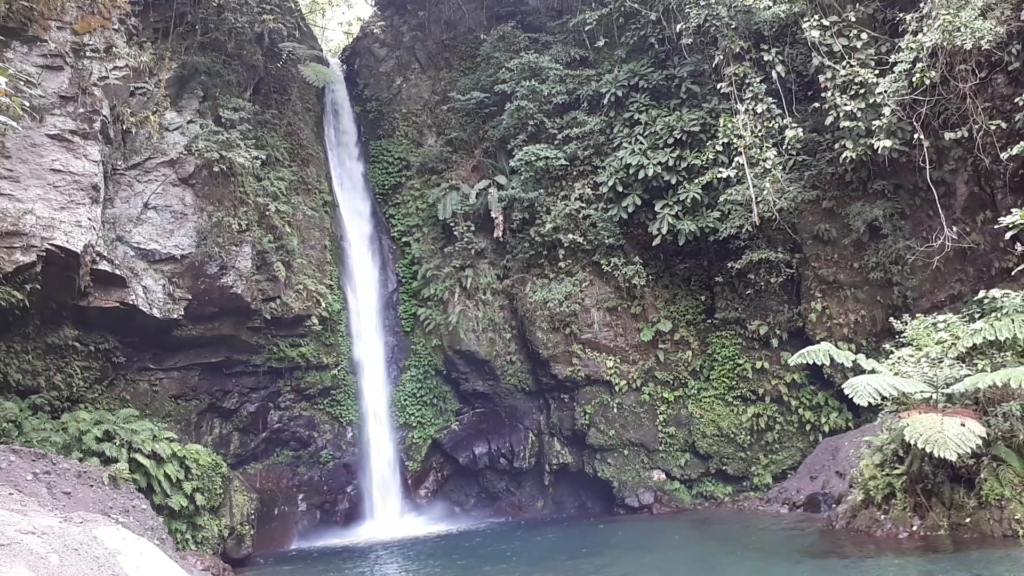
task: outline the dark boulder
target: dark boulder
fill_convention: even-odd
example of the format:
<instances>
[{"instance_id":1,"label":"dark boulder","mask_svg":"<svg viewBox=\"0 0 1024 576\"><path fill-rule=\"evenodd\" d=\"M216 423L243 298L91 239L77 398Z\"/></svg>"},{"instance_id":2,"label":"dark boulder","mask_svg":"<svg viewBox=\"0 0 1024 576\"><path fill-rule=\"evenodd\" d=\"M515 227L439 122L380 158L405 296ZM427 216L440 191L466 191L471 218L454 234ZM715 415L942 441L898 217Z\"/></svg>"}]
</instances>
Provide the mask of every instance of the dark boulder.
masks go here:
<instances>
[{"instance_id":1,"label":"dark boulder","mask_svg":"<svg viewBox=\"0 0 1024 576\"><path fill-rule=\"evenodd\" d=\"M836 504L836 499L835 495L825 492L814 492L805 497L800 507L803 512L818 514L827 512L834 508Z\"/></svg>"},{"instance_id":2,"label":"dark boulder","mask_svg":"<svg viewBox=\"0 0 1024 576\"><path fill-rule=\"evenodd\" d=\"M487 468L506 471L513 470L528 470L536 464L539 444L528 422L523 422L503 410L492 408L483 408L460 417L455 425L441 435L439 443L443 450L462 466L474 470L481 470Z\"/></svg>"}]
</instances>

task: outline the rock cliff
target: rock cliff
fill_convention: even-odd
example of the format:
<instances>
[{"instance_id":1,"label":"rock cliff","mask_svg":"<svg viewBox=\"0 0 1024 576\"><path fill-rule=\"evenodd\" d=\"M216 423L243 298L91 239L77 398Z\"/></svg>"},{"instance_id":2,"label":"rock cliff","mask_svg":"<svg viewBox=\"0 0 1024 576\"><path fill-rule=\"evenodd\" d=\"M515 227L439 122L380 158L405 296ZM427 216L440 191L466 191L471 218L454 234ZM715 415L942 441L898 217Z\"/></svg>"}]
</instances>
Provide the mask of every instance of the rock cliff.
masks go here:
<instances>
[{"instance_id":1,"label":"rock cliff","mask_svg":"<svg viewBox=\"0 0 1024 576\"><path fill-rule=\"evenodd\" d=\"M395 410L414 499L446 498L460 509L519 516L558 512L665 511L767 487L794 469L822 438L853 427L857 415L823 375L790 368L785 355L813 340L830 339L869 349L886 340L888 317L951 305L1013 268L996 247L995 218L1014 204L1017 183L994 168L973 166L954 141L941 150L944 173L933 182L909 156L839 168L832 157L797 175L772 224L759 220L753 183L753 218L733 218L748 209L747 189L711 181L736 170L736 163L696 174L689 167L718 160L708 135L731 125L711 64L666 43L648 63L637 48L646 35L619 27L651 18L607 20L607 13L575 0L378 0L378 10L343 57L369 154L369 172L394 242L395 277L385 279L402 333L392 345ZM230 559L281 548L320 523L345 523L357 515L356 405L344 304L337 282L331 197L324 167L319 91L299 77L300 55L320 50L292 0L217 0L209 2L57 0L17 5L0 2L0 64L20 75L31 97L19 129L2 133L0 157L0 394L36 399L51 414L82 405L112 408L130 405L222 455L234 472L230 490L244 517L222 553ZM970 236L974 252L957 246L936 260L914 251L933 234L933 197ZM813 136L825 126L817 76L798 70L787 81ZM671 125L664 149L621 158L623 134L640 134L633 146L646 145L651 124ZM836 147L812 141L793 161ZM669 122L648 122L647 113L672 115ZM669 201L684 182L689 199ZM707 187L721 204L701 204ZM757 125L772 124L768 105Z\"/></svg>"},{"instance_id":2,"label":"rock cliff","mask_svg":"<svg viewBox=\"0 0 1024 576\"><path fill-rule=\"evenodd\" d=\"M353 514L355 389L348 367L346 316L337 281L331 195L325 175L319 90L301 80L291 46L320 49L294 2L83 2L73 1L0 5L0 62L26 79L29 108L18 128L0 135L0 284L17 297L0 303L0 394L46 397L54 410L81 404L108 407L136 406L148 416L165 422L187 440L214 447L237 473L232 488L241 502L256 498L255 536L238 534L224 554L238 560L253 550L287 547L298 531Z\"/></svg>"},{"instance_id":3,"label":"rock cliff","mask_svg":"<svg viewBox=\"0 0 1024 576\"><path fill-rule=\"evenodd\" d=\"M713 144L687 148L688 130L704 136L737 119L731 115L700 122L699 115L720 106L721 78L711 78L714 39L700 38L702 49L690 53L679 34L699 35L684 21L664 29L627 2L601 8L575 1L383 1L344 57L370 156L370 172L401 253L403 316L407 332L443 362L444 377L460 403L457 419L436 419L409 456L422 497L435 492L461 506L527 513L559 509L552 496L567 484L591 501L624 511L677 509L693 500L717 500L747 490L763 490L793 470L823 437L853 427L856 412L821 374L806 374L785 366L784 358L807 343L827 339L872 349L888 339L888 318L955 304L1008 272L995 217L1013 207L1014 186L997 187L988 195L965 191L964 181L989 182L996 174L956 164L957 151L948 152L952 167L934 189L941 206L971 230L971 250L955 247L939 259L913 247L928 245L935 215L922 170L908 159L797 174L793 214L774 214L773 224L757 218L758 196L743 183L703 209L679 241L664 232L688 207L672 213L670 191L658 178L693 166ZM809 111L821 108L814 70L791 73L795 102ZM679 187L698 197L729 169L680 175ZM609 188L608 163L623 158L630 175ZM740 230L697 232L701 219L722 218ZM747 211L753 195L755 214L739 224L722 215L730 210ZM671 134L658 134L653 118L672 114ZM825 119L807 111L806 131L821 131ZM739 193L747 206L739 209L728 203ZM873 182L870 194L852 189Z\"/></svg>"}]
</instances>

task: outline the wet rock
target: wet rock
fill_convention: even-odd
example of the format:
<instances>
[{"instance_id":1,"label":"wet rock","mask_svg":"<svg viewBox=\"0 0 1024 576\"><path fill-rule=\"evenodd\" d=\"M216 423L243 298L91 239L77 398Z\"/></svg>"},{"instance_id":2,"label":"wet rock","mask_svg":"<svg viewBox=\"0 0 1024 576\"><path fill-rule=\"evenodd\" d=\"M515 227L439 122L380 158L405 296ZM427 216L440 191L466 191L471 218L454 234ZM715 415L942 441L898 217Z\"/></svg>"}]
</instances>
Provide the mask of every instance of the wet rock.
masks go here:
<instances>
[{"instance_id":1,"label":"wet rock","mask_svg":"<svg viewBox=\"0 0 1024 576\"><path fill-rule=\"evenodd\" d=\"M205 574L212 576L234 576L234 570L219 558L211 555L199 552L183 552L178 555L179 560L188 565Z\"/></svg>"},{"instance_id":2,"label":"wet rock","mask_svg":"<svg viewBox=\"0 0 1024 576\"><path fill-rule=\"evenodd\" d=\"M873 423L849 432L824 439L803 462L791 477L772 488L765 497L765 502L770 506L776 507L801 508L811 494L826 494L832 497L833 502L849 489L851 473L859 466L861 455L866 439L878 435L882 430L882 423ZM811 499L813 507L815 499Z\"/></svg>"},{"instance_id":3,"label":"wet rock","mask_svg":"<svg viewBox=\"0 0 1024 576\"><path fill-rule=\"evenodd\" d=\"M835 507L836 499L834 495L827 492L814 492L806 496L800 506L800 509L804 512L818 514L825 513Z\"/></svg>"},{"instance_id":4,"label":"wet rock","mask_svg":"<svg viewBox=\"0 0 1024 576\"><path fill-rule=\"evenodd\" d=\"M435 451L430 455L422 466L418 474L414 475L410 482L410 487L415 501L420 504L425 504L433 498L452 474L455 466L448 457Z\"/></svg>"},{"instance_id":5,"label":"wet rock","mask_svg":"<svg viewBox=\"0 0 1024 576\"><path fill-rule=\"evenodd\" d=\"M645 490L638 495L638 501L641 506L650 506L654 504L656 496L654 490Z\"/></svg>"},{"instance_id":6,"label":"wet rock","mask_svg":"<svg viewBox=\"0 0 1024 576\"><path fill-rule=\"evenodd\" d=\"M438 441L441 447L462 466L476 470L491 468L499 470L529 470L536 462L539 444L530 427L503 410L492 408L476 410L459 418L455 426L442 433Z\"/></svg>"}]
</instances>

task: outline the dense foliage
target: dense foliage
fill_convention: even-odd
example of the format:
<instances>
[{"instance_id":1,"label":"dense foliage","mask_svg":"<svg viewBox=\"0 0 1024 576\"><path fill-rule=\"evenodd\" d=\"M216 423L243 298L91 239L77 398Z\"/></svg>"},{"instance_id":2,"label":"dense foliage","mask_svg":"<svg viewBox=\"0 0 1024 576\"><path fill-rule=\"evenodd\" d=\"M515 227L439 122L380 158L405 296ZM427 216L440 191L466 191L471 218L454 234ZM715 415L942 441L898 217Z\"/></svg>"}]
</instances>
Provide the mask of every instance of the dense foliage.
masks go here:
<instances>
[{"instance_id":1,"label":"dense foliage","mask_svg":"<svg viewBox=\"0 0 1024 576\"><path fill-rule=\"evenodd\" d=\"M942 521L949 522L948 513L964 515L980 505L1009 507L1018 512L1023 506L1024 478L1017 474L1024 446L1020 432L1024 425L1020 408L1024 392L1024 293L1005 290L982 291L968 306L956 313L924 315L893 322L900 335L887 349L885 360L878 362L823 342L800 351L790 359L790 364L857 365L872 372L846 380L842 388L858 404L883 406L885 412L895 413L880 442L866 458L855 486L868 501L885 509L909 511L926 517L938 510L946 513Z\"/></svg>"},{"instance_id":2,"label":"dense foliage","mask_svg":"<svg viewBox=\"0 0 1024 576\"><path fill-rule=\"evenodd\" d=\"M618 407L632 390L657 407L660 445L645 465L662 469L676 488L692 495L709 474L743 486L764 486L798 460L816 438L852 427L853 414L826 382L782 365L784 356L812 339L853 339L861 349L875 349L887 335L884 319L920 299L921 283L954 258L984 250L1013 185L1022 118L1012 101L1024 90L1016 78L1021 59L1020 6L1012 2L942 0L916 3L696 2L685 0L573 2L570 10L515 3L492 14L474 5L441 2L413 25L389 15L364 27L366 37L388 38L388 27L408 26L394 34L420 38L436 52L397 74L428 74L432 92L419 94L421 79L404 78L389 89L364 72L355 97L369 131L370 174L401 250L402 325L444 346L464 348L488 360L508 388L521 391L538 387L537 356L552 361L555 380L607 386L608 396L576 410L585 432L603 406ZM989 277L1009 272L1014 258L989 249L978 267ZM614 465L596 470L620 486ZM676 426L680 410L691 420L685 431ZM976 290L960 277L954 291ZM826 371L841 383L851 374Z\"/></svg>"},{"instance_id":3,"label":"dense foliage","mask_svg":"<svg viewBox=\"0 0 1024 576\"><path fill-rule=\"evenodd\" d=\"M150 499L156 512L161 516L179 549L217 553L228 534L228 525L218 516L228 479L228 469L223 459L207 448L194 444L182 444L174 434L152 422L141 418L136 410L124 409L114 412L86 409L68 412L56 419L40 409L49 407L43 398L31 398L24 401L0 398L0 443L16 444L49 451L99 466L107 466L109 481L131 483Z\"/></svg>"},{"instance_id":4,"label":"dense foliage","mask_svg":"<svg viewBox=\"0 0 1024 576\"><path fill-rule=\"evenodd\" d=\"M849 220L851 239L867 232L887 238L889 262L870 263L879 275L898 268L913 248L943 252L979 230L970 223L952 221L941 195L965 194L965 186L995 187L1018 129L1015 119L994 114L991 103L1003 96L1014 97L1007 75L1021 64L1013 5L996 2L932 2L907 6L875 2L851 5L725 2L711 5L675 0L636 3L623 1L592 9L531 35L512 25L496 29L477 47L467 38L459 48L472 51L452 88L452 129L443 143L465 159L449 165L451 181L433 190L443 220L457 214L491 216L494 234L518 254L550 249L595 251L621 241L613 222L624 220L642 224L655 244L668 240L684 244L706 239L751 242L765 250L785 250L787 239L769 232L795 227L794 215L809 202L843 211ZM903 220L913 211L930 211L929 243L909 247ZM737 265L778 267L778 257L766 252ZM897 166L907 166L906 174L892 174ZM909 204L903 197L921 195Z\"/></svg>"}]
</instances>

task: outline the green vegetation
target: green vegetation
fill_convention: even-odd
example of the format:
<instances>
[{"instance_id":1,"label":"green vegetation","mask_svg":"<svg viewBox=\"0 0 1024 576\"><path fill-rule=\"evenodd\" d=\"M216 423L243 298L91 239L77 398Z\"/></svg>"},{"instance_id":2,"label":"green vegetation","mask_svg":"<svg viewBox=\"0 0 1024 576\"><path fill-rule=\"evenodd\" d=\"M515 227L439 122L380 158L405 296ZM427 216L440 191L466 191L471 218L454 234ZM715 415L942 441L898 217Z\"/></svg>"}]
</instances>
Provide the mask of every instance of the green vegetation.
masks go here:
<instances>
[{"instance_id":1,"label":"green vegetation","mask_svg":"<svg viewBox=\"0 0 1024 576\"><path fill-rule=\"evenodd\" d=\"M441 377L443 367L439 352L424 339L416 337L413 341L411 354L405 364L403 376L395 388L393 402L398 425L407 432L405 442L411 470L417 469L430 442L436 434L454 424L457 410L459 405L450 386Z\"/></svg>"},{"instance_id":2,"label":"green vegetation","mask_svg":"<svg viewBox=\"0 0 1024 576\"><path fill-rule=\"evenodd\" d=\"M45 402L50 412L58 413L84 403L97 401L102 392L103 372L106 367L123 361L116 343L106 337L82 333L69 326L51 326L30 322L27 326L0 341L0 354L5 360L4 370L0 370L0 391L24 397L36 395L41 402Z\"/></svg>"},{"instance_id":3,"label":"green vegetation","mask_svg":"<svg viewBox=\"0 0 1024 576\"><path fill-rule=\"evenodd\" d=\"M201 236L197 253L170 266L180 271L178 287L197 290L191 270L206 270L214 284L221 279L262 313L237 327L261 333L262 355L251 354L251 369L264 366L318 413L350 425L356 421L354 381L349 373L349 346L344 306L333 269L332 199L325 183L319 91L301 80L304 57L288 45L319 51L294 3L245 0L178 3L166 22L157 5L104 0L0 2L0 18L20 42L43 40L50 30L69 35L60 21L71 17L76 65L113 58L132 68L121 80L75 74L69 88L84 95L104 92L107 97L87 104L107 106L111 122L102 161L107 171L148 157L138 146L162 146L165 139L188 138L186 153L199 161L188 175L198 194ZM220 456L205 447L180 442L169 430L124 408L125 400L110 393L135 383L131 368L122 366L121 347L114 339L94 330L108 318L70 312L64 299L53 303L39 284L80 295L89 293L87 254L82 254L81 286L61 286L73 276L39 259L46 268L41 282L38 268L0 275L0 440L40 448L108 467L111 481L129 481L148 497L180 547L218 553L225 542L244 551L253 538L254 502ZM0 133L29 125L38 88L15 60L25 52L11 49L0 57ZM191 416L210 399L197 395L167 402ZM188 120L180 130L162 125L165 113L174 107ZM237 422L223 420L211 424L231 438L233 451ZM16 223L0 222L0 232L19 229ZM201 332L210 326L188 325L180 330ZM166 407L153 405L154 415Z\"/></svg>"},{"instance_id":4,"label":"green vegetation","mask_svg":"<svg viewBox=\"0 0 1024 576\"><path fill-rule=\"evenodd\" d=\"M40 410L49 408L47 401L38 397L32 397L24 401L13 399L0 400L0 442L26 446L60 454L95 465L108 467L108 480L130 482L149 498L180 549L218 553L224 541L234 529L218 516L228 482L228 468L224 461L209 449L195 444L182 444L173 433L148 420L140 419L138 412L128 409L111 412L87 409L72 411L55 418Z\"/></svg>"},{"instance_id":5,"label":"green vegetation","mask_svg":"<svg viewBox=\"0 0 1024 576\"><path fill-rule=\"evenodd\" d=\"M208 195L210 219L200 249L211 259L229 261L251 250L254 271L245 281L258 291L266 316L314 312L327 304L332 287L326 273L333 269L330 215L334 204L328 189L321 145L319 89L302 80L307 52L319 52L294 21L301 16L290 3L249 0L220 0L193 6L191 15L198 30L197 42L172 37L167 46L155 45L154 51L184 49L184 57L179 59L174 73L190 81L177 92L182 95L202 94L204 113L197 123L189 123L192 137L188 148L201 162L219 192ZM256 91L249 70L262 74Z\"/></svg>"},{"instance_id":6,"label":"green vegetation","mask_svg":"<svg viewBox=\"0 0 1024 576\"><path fill-rule=\"evenodd\" d=\"M1024 355L1024 293L999 289L984 291L957 313L922 315L893 322L899 338L886 347L886 357L879 362L823 342L800 351L788 361L793 364L858 366L870 372L846 380L842 388L856 404L879 407L896 416L862 464L855 488L866 501L886 511L911 512L947 525L982 505L1024 510L1022 464L1020 391L1024 386Z\"/></svg>"}]
</instances>

